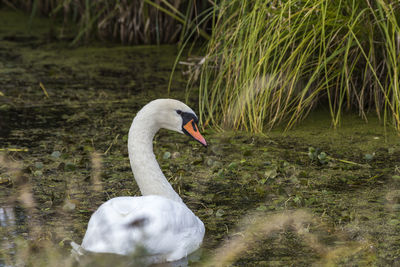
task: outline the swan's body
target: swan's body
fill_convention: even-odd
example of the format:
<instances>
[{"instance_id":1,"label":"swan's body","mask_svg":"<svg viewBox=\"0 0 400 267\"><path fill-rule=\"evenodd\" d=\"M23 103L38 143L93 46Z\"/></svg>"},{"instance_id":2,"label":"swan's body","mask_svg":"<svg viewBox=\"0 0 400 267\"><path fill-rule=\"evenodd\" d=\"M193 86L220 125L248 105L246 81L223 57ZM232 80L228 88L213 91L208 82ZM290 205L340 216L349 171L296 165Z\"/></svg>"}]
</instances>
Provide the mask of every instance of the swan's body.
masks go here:
<instances>
[{"instance_id":1,"label":"swan's body","mask_svg":"<svg viewBox=\"0 0 400 267\"><path fill-rule=\"evenodd\" d=\"M128 148L131 166L136 180L143 196L139 197L119 197L109 200L100 206L90 219L87 230L80 247L87 251L98 253L114 253L122 255L128 255L133 254L144 248L149 263L154 263L179 260L197 249L201 245L205 230L204 225L183 202L164 176L157 162L153 152L152 141L155 134L160 128L164 128L187 134L193 137L204 145L207 143L197 130L197 117L191 109L181 102L170 99L159 99L149 103L139 111L132 123L129 133L128 142Z\"/></svg>"}]
</instances>

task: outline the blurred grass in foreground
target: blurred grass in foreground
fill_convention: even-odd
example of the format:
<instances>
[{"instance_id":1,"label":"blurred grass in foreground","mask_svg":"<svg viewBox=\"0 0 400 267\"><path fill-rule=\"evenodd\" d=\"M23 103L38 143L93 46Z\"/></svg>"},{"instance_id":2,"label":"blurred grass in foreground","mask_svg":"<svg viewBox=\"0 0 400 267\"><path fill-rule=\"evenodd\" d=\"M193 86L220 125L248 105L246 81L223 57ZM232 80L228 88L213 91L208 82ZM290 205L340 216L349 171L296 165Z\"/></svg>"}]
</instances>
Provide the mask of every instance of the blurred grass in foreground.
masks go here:
<instances>
[{"instance_id":1,"label":"blurred grass in foreground","mask_svg":"<svg viewBox=\"0 0 400 267\"><path fill-rule=\"evenodd\" d=\"M7 206L1 208L0 222L2 226L1 233L4 238L1 240L0 263L9 266L77 266L76 258L70 255L70 234L61 225L53 229L43 228L41 222L43 214L39 214L39 210L34 199L31 183L23 174L22 166L19 162L0 154L0 169L5 177L10 177L15 194L10 195ZM258 250L262 249L258 242L272 236L283 235L287 233L292 233L303 242L303 246L308 247L318 255L318 264L330 266L341 259L350 257L364 251L368 254L371 244L367 241L348 241L339 230L335 235L338 240L336 246L329 246L320 242L321 238L318 233L329 232L329 227L321 220L312 215L309 211L298 209L269 214L257 213L251 211L243 218L238 230L228 236L224 242L214 251L210 255L206 255L197 265L204 266L227 266L233 264L247 252L257 248ZM87 266L132 266L140 265L141 255L134 255L126 257L110 254L91 254L79 257L80 264ZM92 170L91 181L93 185L93 191L96 192L102 187L99 178L102 166L102 162L99 154L95 152L92 155ZM27 229L27 235L21 236L16 233L16 229L24 227L18 219L15 210L16 205L22 207L26 213L25 222ZM56 215L64 226L69 223L63 218L63 209L56 211ZM69 202L69 194L73 193L71 188L67 183L65 204ZM57 244L54 236L63 240Z\"/></svg>"}]
</instances>

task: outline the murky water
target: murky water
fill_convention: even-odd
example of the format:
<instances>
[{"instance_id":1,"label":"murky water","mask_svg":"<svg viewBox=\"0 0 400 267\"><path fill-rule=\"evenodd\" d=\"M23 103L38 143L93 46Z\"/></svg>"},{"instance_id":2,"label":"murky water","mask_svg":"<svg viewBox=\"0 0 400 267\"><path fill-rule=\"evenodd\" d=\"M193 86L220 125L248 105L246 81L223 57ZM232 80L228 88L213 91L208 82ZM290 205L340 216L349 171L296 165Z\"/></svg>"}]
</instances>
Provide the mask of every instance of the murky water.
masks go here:
<instances>
[{"instance_id":1,"label":"murky water","mask_svg":"<svg viewBox=\"0 0 400 267\"><path fill-rule=\"evenodd\" d=\"M276 265L280 266L320 264L369 265L394 265L400 261L400 147L397 135L385 131L373 117L367 125L354 116L345 116L342 129L333 132L328 121L318 113L291 132L284 134L278 129L264 136L235 132L218 133L210 129L203 131L210 148L205 149L184 136L163 130L155 138L155 153L166 176L185 202L205 223L206 235L200 260L194 258L190 265L197 265L235 262L237 266L252 265ZM91 214L101 203L113 197L139 194L130 169L126 145L129 126L135 114L144 104L153 99L167 96L166 88L176 52L176 47L118 47L101 44L89 47L69 48L68 43L48 41L49 26L47 20L36 20L31 27L38 31L27 32L23 17L12 12L0 9L0 25L8 25L0 30L0 144L2 158L0 164L0 266L24 264L69 266L74 263L69 257L69 241L80 243ZM184 100L184 78L176 75L170 97ZM92 185L93 175L99 175L102 182L102 191ZM96 169L93 164L94 152L100 155L100 168ZM196 110L196 99L194 94L188 104ZM306 217L292 211L304 210ZM321 159L321 152L325 152L329 158ZM173 157L163 157L169 151ZM112 256L110 262L117 264Z\"/></svg>"}]
</instances>

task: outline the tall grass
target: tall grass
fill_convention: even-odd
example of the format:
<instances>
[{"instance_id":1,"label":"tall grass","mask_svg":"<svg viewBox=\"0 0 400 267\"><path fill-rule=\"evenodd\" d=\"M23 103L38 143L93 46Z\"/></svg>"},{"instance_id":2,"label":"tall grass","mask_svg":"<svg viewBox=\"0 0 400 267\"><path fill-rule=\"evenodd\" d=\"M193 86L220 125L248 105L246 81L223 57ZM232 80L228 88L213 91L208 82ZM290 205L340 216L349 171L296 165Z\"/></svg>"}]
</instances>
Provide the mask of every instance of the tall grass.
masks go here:
<instances>
[{"instance_id":1,"label":"tall grass","mask_svg":"<svg viewBox=\"0 0 400 267\"><path fill-rule=\"evenodd\" d=\"M396 1L387 1L353 0L349 1L335 0L300 1L296 0L282 1L261 1L222 0L216 7L216 18L200 77L199 103L201 120L207 124L259 132L282 123L289 128L308 115L311 110L318 106L328 106L334 128L340 125L343 112L349 110L356 110L365 120L367 111L375 111L385 124L392 122L395 128L400 131L399 67L400 61L400 3Z\"/></svg>"},{"instance_id":2,"label":"tall grass","mask_svg":"<svg viewBox=\"0 0 400 267\"><path fill-rule=\"evenodd\" d=\"M197 14L210 7L209 1L195 0L188 1L174 0L98 0L94 1L84 0L32 0L22 1L18 0L11 3L5 0L0 0L6 4L23 8L31 13L31 17L39 14L64 19L64 25L72 22L76 23L80 26L72 43L75 44L83 40L88 40L94 36L104 40L110 40L119 41L124 44L152 44L175 43L181 41L188 32L195 28L198 36L208 39L209 37L205 29L207 22L201 24L196 21Z\"/></svg>"}]
</instances>

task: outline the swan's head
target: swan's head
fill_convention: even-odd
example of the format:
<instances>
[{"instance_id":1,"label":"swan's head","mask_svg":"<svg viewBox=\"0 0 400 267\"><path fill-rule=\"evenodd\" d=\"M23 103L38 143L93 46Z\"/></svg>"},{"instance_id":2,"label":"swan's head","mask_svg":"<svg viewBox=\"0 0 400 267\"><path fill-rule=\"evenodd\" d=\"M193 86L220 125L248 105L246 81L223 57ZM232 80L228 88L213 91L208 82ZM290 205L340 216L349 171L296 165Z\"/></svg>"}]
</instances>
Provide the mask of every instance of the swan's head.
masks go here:
<instances>
[{"instance_id":1,"label":"swan's head","mask_svg":"<svg viewBox=\"0 0 400 267\"><path fill-rule=\"evenodd\" d=\"M201 134L198 128L198 118L193 110L185 104L177 100L171 99L157 99L147 104L144 109L148 108L152 109L152 116L159 127L185 134L193 138L202 144L202 145L207 146L207 144L204 138Z\"/></svg>"}]
</instances>

